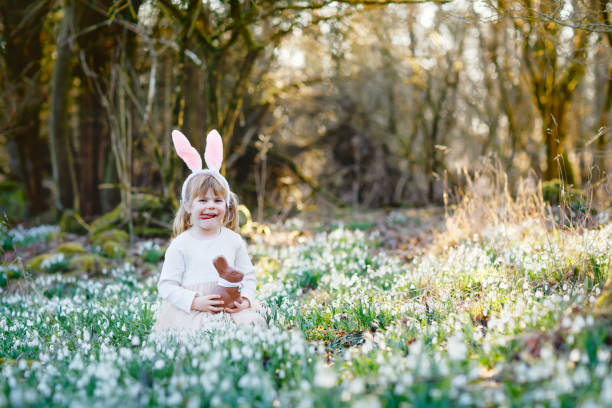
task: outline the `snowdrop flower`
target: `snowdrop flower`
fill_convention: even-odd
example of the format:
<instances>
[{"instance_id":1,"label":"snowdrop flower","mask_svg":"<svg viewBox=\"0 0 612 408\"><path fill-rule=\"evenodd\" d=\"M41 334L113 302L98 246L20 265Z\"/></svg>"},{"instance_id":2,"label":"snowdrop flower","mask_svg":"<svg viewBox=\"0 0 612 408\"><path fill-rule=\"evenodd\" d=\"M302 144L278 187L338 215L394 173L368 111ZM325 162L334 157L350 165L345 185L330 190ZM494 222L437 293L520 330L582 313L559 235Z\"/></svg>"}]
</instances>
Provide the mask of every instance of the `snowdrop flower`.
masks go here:
<instances>
[{"instance_id":1,"label":"snowdrop flower","mask_svg":"<svg viewBox=\"0 0 612 408\"><path fill-rule=\"evenodd\" d=\"M580 359L581 355L579 350L575 348L574 350L573 348L569 355L569 360L573 362L578 362Z\"/></svg>"},{"instance_id":2,"label":"snowdrop flower","mask_svg":"<svg viewBox=\"0 0 612 408\"><path fill-rule=\"evenodd\" d=\"M337 379L337 375L333 370L326 366L324 362L320 361L316 364L315 369L314 384L319 387L326 388L330 388L336 385Z\"/></svg>"},{"instance_id":3,"label":"snowdrop flower","mask_svg":"<svg viewBox=\"0 0 612 408\"><path fill-rule=\"evenodd\" d=\"M353 408L379 408L382 406L378 397L374 395L369 395L359 399L354 403L352 405Z\"/></svg>"},{"instance_id":4,"label":"snowdrop flower","mask_svg":"<svg viewBox=\"0 0 612 408\"><path fill-rule=\"evenodd\" d=\"M464 360L466 358L467 348L463 340L460 335L456 334L449 338L447 346L447 351L450 359L456 362Z\"/></svg>"},{"instance_id":5,"label":"snowdrop flower","mask_svg":"<svg viewBox=\"0 0 612 408\"><path fill-rule=\"evenodd\" d=\"M608 375L604 380L602 383L600 396L600 400L604 405L608 405L612 404L612 375Z\"/></svg>"},{"instance_id":6,"label":"snowdrop flower","mask_svg":"<svg viewBox=\"0 0 612 408\"><path fill-rule=\"evenodd\" d=\"M583 386L589 383L591 379L588 371L585 367L581 365L575 370L573 378L574 383L579 386Z\"/></svg>"}]
</instances>

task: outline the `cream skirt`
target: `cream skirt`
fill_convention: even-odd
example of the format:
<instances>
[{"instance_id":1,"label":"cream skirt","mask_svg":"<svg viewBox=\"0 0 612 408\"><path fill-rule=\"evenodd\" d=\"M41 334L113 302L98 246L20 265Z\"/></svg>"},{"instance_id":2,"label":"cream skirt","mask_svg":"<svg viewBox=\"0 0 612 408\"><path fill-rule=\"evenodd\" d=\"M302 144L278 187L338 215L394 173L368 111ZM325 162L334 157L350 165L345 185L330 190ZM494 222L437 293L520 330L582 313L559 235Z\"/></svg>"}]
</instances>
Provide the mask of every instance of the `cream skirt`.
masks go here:
<instances>
[{"instance_id":1,"label":"cream skirt","mask_svg":"<svg viewBox=\"0 0 612 408\"><path fill-rule=\"evenodd\" d=\"M189 331L194 331L202 329L206 329L210 320L214 316L218 319L220 314L224 314L229 315L235 324L254 325L260 327L267 327L265 319L255 311L259 307L257 303L242 311L234 313L221 312L216 314L191 310L189 314L164 300L156 315L155 323L152 329L153 332L159 332L168 330ZM184 287L203 295L210 295L216 286L216 282L209 282L193 285Z\"/></svg>"}]
</instances>

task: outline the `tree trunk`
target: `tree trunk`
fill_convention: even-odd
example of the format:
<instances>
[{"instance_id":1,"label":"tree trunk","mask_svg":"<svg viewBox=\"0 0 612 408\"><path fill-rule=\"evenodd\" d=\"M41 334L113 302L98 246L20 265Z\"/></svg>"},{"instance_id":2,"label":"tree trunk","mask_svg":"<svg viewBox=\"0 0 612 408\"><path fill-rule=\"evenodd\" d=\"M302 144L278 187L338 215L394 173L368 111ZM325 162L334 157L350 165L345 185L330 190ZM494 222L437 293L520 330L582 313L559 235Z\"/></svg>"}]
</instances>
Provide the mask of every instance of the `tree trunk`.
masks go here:
<instances>
[{"instance_id":1,"label":"tree trunk","mask_svg":"<svg viewBox=\"0 0 612 408\"><path fill-rule=\"evenodd\" d=\"M60 210L78 207L77 191L75 180L73 156L71 151L68 118L68 92L70 88L70 77L71 53L68 41L73 20L74 5L72 0L68 0L64 6L64 17L61 23L56 49L56 58L53 68L51 83L49 134L53 177L56 191L55 196L55 207Z\"/></svg>"},{"instance_id":2,"label":"tree trunk","mask_svg":"<svg viewBox=\"0 0 612 408\"><path fill-rule=\"evenodd\" d=\"M577 86L585 75L586 53L590 33L582 29L575 29L570 54L565 58L561 58L559 51L559 44L568 42L562 38L563 31L555 21L543 24L538 15L552 15L558 4L552 0L539 2L535 5L526 0L522 0L527 19L513 18L516 29L523 37L522 58L527 80L530 86L535 105L538 110L543 126L543 141L546 146L547 157L546 159L547 167L544 173L546 179L560 178L570 184L575 184L575 177L565 149L568 136L566 122L566 115ZM502 8L506 7L505 2L500 2Z\"/></svg>"},{"instance_id":3,"label":"tree trunk","mask_svg":"<svg viewBox=\"0 0 612 408\"><path fill-rule=\"evenodd\" d=\"M549 180L557 178L570 185L575 185L576 181L572 165L569 161L568 155L564 148L565 142L567 135L567 121L566 117L569 101L561 101L562 96L557 96L556 101L550 102L551 107L550 112L544 117L543 138L546 144L547 160L547 166L545 174L545 178Z\"/></svg>"},{"instance_id":4,"label":"tree trunk","mask_svg":"<svg viewBox=\"0 0 612 408\"><path fill-rule=\"evenodd\" d=\"M102 189L100 193L101 197L101 209L103 213L107 213L113 210L121 200L119 190L115 188L108 188L106 189ZM118 179L114 155L109 154L105 164L103 180L105 184L116 184Z\"/></svg>"},{"instance_id":5,"label":"tree trunk","mask_svg":"<svg viewBox=\"0 0 612 408\"><path fill-rule=\"evenodd\" d=\"M70 141L68 118L68 92L70 88L70 74L71 56L70 45L68 41L74 16L74 2L69 0L64 6L64 13L57 42L57 54L53 68L53 75L51 79L51 114L49 120L49 139L51 150L51 159L53 170L53 179L56 191L55 198L55 206L60 210L78 207L78 191L75 180L74 163Z\"/></svg>"},{"instance_id":6,"label":"tree trunk","mask_svg":"<svg viewBox=\"0 0 612 408\"><path fill-rule=\"evenodd\" d=\"M206 126L205 117L199 115L200 88L201 72L195 64L191 61L187 60L184 65L184 74L183 79L185 82L183 86L183 96L185 103L183 109L183 128L198 152L203 153L204 143L204 137L207 131Z\"/></svg>"},{"instance_id":7,"label":"tree trunk","mask_svg":"<svg viewBox=\"0 0 612 408\"><path fill-rule=\"evenodd\" d=\"M81 81L81 87L78 97L79 124L78 147L78 154L75 161L79 182L79 189L82 200L81 205L81 212L84 218L92 218L102 213L100 185L104 179L104 165L106 157L110 154L110 131L107 119L107 112L102 103L103 96L107 91L110 74L110 66L111 52L116 51L115 43L120 34L117 29L118 25L106 25L108 16L99 10L106 10L113 2L80 3L76 11L76 27L83 33L77 38L80 64L77 74Z\"/></svg>"},{"instance_id":8,"label":"tree trunk","mask_svg":"<svg viewBox=\"0 0 612 408\"><path fill-rule=\"evenodd\" d=\"M105 120L106 114L100 101L94 90L84 86L78 99L79 113L79 141L80 147L76 162L79 176L79 189L82 198L81 205L81 213L83 217L88 218L101 214L101 198L99 186L104 177L100 169L104 162L107 155L109 143L108 138L108 127Z\"/></svg>"},{"instance_id":9,"label":"tree trunk","mask_svg":"<svg viewBox=\"0 0 612 408\"><path fill-rule=\"evenodd\" d=\"M41 35L43 19L48 10L48 5L37 9L39 1L28 1L6 0L0 4L0 11L4 33L5 48L3 54L7 69L7 78L10 84L14 85L14 90L10 98L13 102L12 107L12 121L9 125L8 139L15 145L18 158L19 179L24 183L30 214L38 214L46 209L48 195L43 188L43 182L48 165L48 145L40 136L40 122L39 115L43 99L40 71L42 54ZM27 24L24 24L24 18L28 18Z\"/></svg>"},{"instance_id":10,"label":"tree trunk","mask_svg":"<svg viewBox=\"0 0 612 408\"><path fill-rule=\"evenodd\" d=\"M605 98L595 132L598 133L608 124L608 119L612 105L612 61L608 65ZM606 131L602 131L597 140L596 147L597 166L599 167L595 181L599 181L605 179L604 174L607 173L607 165L606 158L609 159L610 155L605 153L609 139ZM607 27L611 27L612 23L608 6L609 2L605 0L599 0L600 15L604 23ZM601 35L607 40L608 47L612 47L612 32L608 30Z\"/></svg>"},{"instance_id":11,"label":"tree trunk","mask_svg":"<svg viewBox=\"0 0 612 408\"><path fill-rule=\"evenodd\" d=\"M207 117L209 121L208 126L210 128L218 128L221 133L222 137L226 136L220 128L222 124L222 118L221 113L220 102L222 75L221 75L223 55L213 55L207 62L207 86L206 90L207 102Z\"/></svg>"},{"instance_id":12,"label":"tree trunk","mask_svg":"<svg viewBox=\"0 0 612 408\"><path fill-rule=\"evenodd\" d=\"M247 87L256 61L260 51L259 49L252 49L246 55L241 65L231 93L223 113L222 122L222 130L227 137L229 141L228 145L224 152L224 157L228 156L231 150L228 148L235 146L237 143L234 133L234 129L243 104L244 99L248 92Z\"/></svg>"},{"instance_id":13,"label":"tree trunk","mask_svg":"<svg viewBox=\"0 0 612 408\"><path fill-rule=\"evenodd\" d=\"M597 181L605 179L604 172L608 173L608 169L606 159L610 159L610 154L607 154L608 134L604 128L608 125L608 119L612 105L612 64L610 62L608 72L608 80L606 84L606 94L596 131L598 134L602 128L602 130L596 142L596 149L597 165L599 168L597 172Z\"/></svg>"}]
</instances>

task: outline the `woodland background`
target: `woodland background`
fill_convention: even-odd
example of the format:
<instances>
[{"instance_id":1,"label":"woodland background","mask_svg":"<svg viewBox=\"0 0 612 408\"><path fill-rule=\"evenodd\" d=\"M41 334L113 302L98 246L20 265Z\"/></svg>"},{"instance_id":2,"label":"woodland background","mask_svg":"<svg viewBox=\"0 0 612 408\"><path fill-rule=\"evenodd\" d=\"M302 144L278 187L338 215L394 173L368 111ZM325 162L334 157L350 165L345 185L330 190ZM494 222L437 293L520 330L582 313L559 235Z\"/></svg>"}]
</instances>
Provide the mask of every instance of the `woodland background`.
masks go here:
<instances>
[{"instance_id":1,"label":"woodland background","mask_svg":"<svg viewBox=\"0 0 612 408\"><path fill-rule=\"evenodd\" d=\"M0 200L5 218L22 219L26 217L84 225L111 210L143 233L167 230L187 171L171 146L170 130L178 127L201 152L207 130L218 128L224 140L224 169L231 186L258 219L281 219L314 206L348 206L364 208L442 204L445 190L459 188L482 157L492 157L513 186L521 177L532 176L572 187L609 186L612 163L609 122L612 103L612 3L605 0L509 1L502 0L431 2L410 1L118 0L5 0L0 3Z\"/></svg>"}]
</instances>

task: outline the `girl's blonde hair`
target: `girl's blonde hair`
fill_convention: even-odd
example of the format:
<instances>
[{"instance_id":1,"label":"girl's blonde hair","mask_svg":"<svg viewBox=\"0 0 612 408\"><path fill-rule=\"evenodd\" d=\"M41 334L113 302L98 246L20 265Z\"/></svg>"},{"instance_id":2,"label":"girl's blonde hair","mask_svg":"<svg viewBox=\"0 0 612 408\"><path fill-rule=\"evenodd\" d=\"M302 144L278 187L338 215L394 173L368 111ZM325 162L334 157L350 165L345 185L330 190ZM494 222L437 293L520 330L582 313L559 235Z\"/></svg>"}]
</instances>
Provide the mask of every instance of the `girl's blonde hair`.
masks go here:
<instances>
[{"instance_id":1,"label":"girl's blonde hair","mask_svg":"<svg viewBox=\"0 0 612 408\"><path fill-rule=\"evenodd\" d=\"M215 196L225 197L226 193L225 188L210 174L195 175L188 183L186 189L186 193L188 200L180 206L175 216L173 227L173 238L193 226L190 219L190 214L184 207L190 208L195 198L205 195L208 191L212 191ZM238 232L238 198L234 193L230 193L230 203L226 203L226 210L222 225L234 231Z\"/></svg>"}]
</instances>

